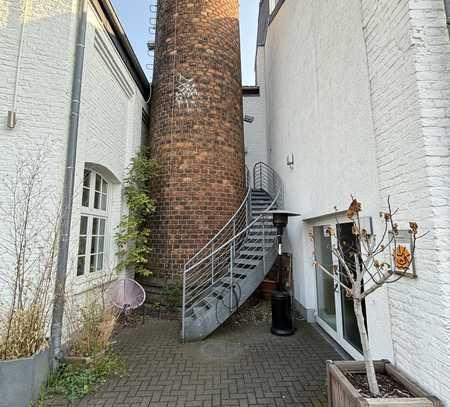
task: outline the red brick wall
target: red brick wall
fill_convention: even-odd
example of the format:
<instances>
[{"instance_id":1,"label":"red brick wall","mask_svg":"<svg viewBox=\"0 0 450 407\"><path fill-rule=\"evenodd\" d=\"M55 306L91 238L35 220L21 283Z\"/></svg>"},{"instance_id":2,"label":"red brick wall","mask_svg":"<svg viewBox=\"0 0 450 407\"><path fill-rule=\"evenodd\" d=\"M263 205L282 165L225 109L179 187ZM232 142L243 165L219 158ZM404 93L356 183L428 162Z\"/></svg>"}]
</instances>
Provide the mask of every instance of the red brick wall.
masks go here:
<instances>
[{"instance_id":1,"label":"red brick wall","mask_svg":"<svg viewBox=\"0 0 450 407\"><path fill-rule=\"evenodd\" d=\"M239 29L239 0L160 0L151 109L150 138L149 143L155 156L161 164L161 175L159 183L153 192L158 200L158 210L152 221L154 237L154 255L152 261L155 273L174 277L182 271L184 262L204 245L224 225L241 203L245 193L245 175ZM187 84L185 91L180 88Z\"/></svg>"}]
</instances>

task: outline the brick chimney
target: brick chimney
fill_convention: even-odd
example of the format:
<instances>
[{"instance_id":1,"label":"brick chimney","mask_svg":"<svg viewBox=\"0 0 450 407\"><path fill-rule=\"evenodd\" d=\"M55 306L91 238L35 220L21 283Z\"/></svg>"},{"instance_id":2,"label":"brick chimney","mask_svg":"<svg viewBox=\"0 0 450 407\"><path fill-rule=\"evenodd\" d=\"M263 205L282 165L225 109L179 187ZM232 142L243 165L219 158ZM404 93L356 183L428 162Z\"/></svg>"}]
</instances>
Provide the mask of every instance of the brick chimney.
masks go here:
<instances>
[{"instance_id":1,"label":"brick chimney","mask_svg":"<svg viewBox=\"0 0 450 407\"><path fill-rule=\"evenodd\" d=\"M160 0L157 24L157 31L150 121L150 145L154 156L159 160L161 167L161 177L153 192L158 201L158 210L152 221L154 255L152 260L155 274L171 278L180 275L186 260L206 244L230 218L242 202L245 192L245 169L239 25L239 0Z\"/></svg>"}]
</instances>

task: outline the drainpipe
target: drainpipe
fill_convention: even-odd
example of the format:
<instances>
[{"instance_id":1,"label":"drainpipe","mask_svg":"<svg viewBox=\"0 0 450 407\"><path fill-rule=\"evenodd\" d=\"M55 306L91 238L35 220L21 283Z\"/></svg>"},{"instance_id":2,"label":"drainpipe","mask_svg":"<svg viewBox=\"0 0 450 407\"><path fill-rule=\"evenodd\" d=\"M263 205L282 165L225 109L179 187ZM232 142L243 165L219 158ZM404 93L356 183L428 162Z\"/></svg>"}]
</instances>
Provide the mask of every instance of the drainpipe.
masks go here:
<instances>
[{"instance_id":1,"label":"drainpipe","mask_svg":"<svg viewBox=\"0 0 450 407\"><path fill-rule=\"evenodd\" d=\"M16 124L16 116L17 96L19 84L21 63L23 52L24 36L26 21L30 0L25 0L22 19L20 35L19 40L19 44L16 69L15 83L13 93L13 98L10 112L8 110L7 126L11 129L15 128Z\"/></svg>"},{"instance_id":2,"label":"drainpipe","mask_svg":"<svg viewBox=\"0 0 450 407\"><path fill-rule=\"evenodd\" d=\"M76 44L75 57L75 62L73 75L71 109L68 139L65 174L61 215L60 235L59 236L57 266L55 279L54 298L51 328L51 341L50 345L51 355L51 363L53 369L57 368L62 355L61 348L65 295L65 288L67 273L72 209L75 178L76 156L79 122L81 91L87 23L88 0L80 0L80 11Z\"/></svg>"}]
</instances>

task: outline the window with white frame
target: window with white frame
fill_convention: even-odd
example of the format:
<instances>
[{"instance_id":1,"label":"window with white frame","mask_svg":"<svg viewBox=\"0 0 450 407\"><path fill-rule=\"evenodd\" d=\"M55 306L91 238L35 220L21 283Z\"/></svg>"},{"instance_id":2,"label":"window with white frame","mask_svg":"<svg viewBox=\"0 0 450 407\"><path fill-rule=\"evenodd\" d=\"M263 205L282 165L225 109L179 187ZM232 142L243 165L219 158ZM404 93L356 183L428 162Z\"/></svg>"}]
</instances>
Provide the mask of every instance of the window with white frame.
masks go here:
<instances>
[{"instance_id":1,"label":"window with white frame","mask_svg":"<svg viewBox=\"0 0 450 407\"><path fill-rule=\"evenodd\" d=\"M86 168L84 172L80 226L79 241L77 264L77 276L81 276L89 273L100 272L104 270L105 256L105 239L107 227L108 213L108 183L101 174L94 170Z\"/></svg>"}]
</instances>

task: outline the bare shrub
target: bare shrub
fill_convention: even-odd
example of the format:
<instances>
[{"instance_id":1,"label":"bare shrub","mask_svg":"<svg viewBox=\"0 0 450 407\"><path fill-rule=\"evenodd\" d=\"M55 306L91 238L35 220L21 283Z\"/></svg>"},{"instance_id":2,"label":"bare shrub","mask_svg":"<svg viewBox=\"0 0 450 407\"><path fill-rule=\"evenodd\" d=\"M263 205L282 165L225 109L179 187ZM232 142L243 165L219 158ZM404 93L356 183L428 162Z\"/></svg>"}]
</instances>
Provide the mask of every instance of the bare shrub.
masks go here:
<instances>
[{"instance_id":1,"label":"bare shrub","mask_svg":"<svg viewBox=\"0 0 450 407\"><path fill-rule=\"evenodd\" d=\"M364 299L385 285L395 283L407 275L413 267L417 240L425 236L417 234L419 227L415 221L409 221L408 232L410 236L410 248L401 242L399 227L395 220L398 210L392 210L389 197L387 201L387 211L379 214L383 226L381 236L376 236L364 228L361 218L362 205L357 199L353 199L346 213L347 218L353 223L352 232L357 243L355 247L348 247L338 239L331 250L339 263L328 268L316 261L316 266L334 280L335 284L340 286L353 302L354 310L362 345L369 388L372 396L377 398L381 395L376 376L373 359L363 312L363 303ZM327 233L331 236L336 234L335 230L329 226ZM335 221L339 224L337 216Z\"/></svg>"},{"instance_id":2,"label":"bare shrub","mask_svg":"<svg viewBox=\"0 0 450 407\"><path fill-rule=\"evenodd\" d=\"M90 304L81 310L81 326L79 331L71 343L70 356L91 356L103 352L109 348L111 336L116 324L116 317L115 313L108 309L102 309L96 304Z\"/></svg>"},{"instance_id":3,"label":"bare shrub","mask_svg":"<svg viewBox=\"0 0 450 407\"><path fill-rule=\"evenodd\" d=\"M88 289L83 298L80 305L77 299L77 295L73 294L66 295L66 324L70 341L69 345L70 347L69 352L70 356L92 356L107 350L110 345L110 339L117 322L117 314L113 308L109 305L106 296L106 291L110 283L111 275L105 275L100 281L97 287Z\"/></svg>"},{"instance_id":4,"label":"bare shrub","mask_svg":"<svg viewBox=\"0 0 450 407\"><path fill-rule=\"evenodd\" d=\"M45 171L45 149L41 147L33 157L18 159L14 175L3 180L8 192L0 206L1 222L5 224L6 233L0 235L0 247L2 258L2 269L0 269L0 284L2 288L2 303L0 307L0 359L12 359L30 356L48 346L46 336L48 331L51 302L50 292L57 251L57 239L59 220L59 208L55 195L44 185L43 178Z\"/></svg>"}]
</instances>

